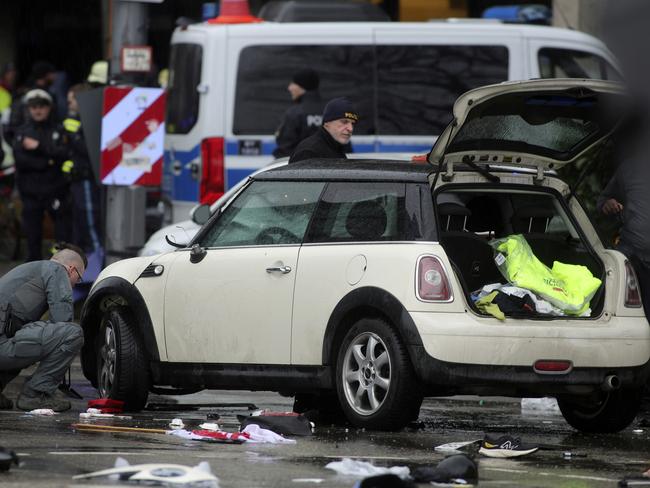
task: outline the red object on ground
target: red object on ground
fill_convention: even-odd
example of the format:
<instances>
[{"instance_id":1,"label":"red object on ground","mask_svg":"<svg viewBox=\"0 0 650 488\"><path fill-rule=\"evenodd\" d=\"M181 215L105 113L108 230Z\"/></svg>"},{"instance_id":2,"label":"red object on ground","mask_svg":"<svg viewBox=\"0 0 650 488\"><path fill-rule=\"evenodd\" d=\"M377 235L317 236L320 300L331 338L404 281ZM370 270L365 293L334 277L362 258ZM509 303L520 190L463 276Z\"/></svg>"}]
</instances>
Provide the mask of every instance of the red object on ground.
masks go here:
<instances>
[{"instance_id":1,"label":"red object on ground","mask_svg":"<svg viewBox=\"0 0 650 488\"><path fill-rule=\"evenodd\" d=\"M422 163L426 163L427 161L427 154L423 154L421 155L416 155L412 156L411 161L413 162Z\"/></svg>"},{"instance_id":2,"label":"red object on ground","mask_svg":"<svg viewBox=\"0 0 650 488\"><path fill-rule=\"evenodd\" d=\"M102 413L122 413L124 409L125 402L123 401L106 398L99 398L101 399L89 400L87 404L88 408L93 408L100 409Z\"/></svg>"}]
</instances>

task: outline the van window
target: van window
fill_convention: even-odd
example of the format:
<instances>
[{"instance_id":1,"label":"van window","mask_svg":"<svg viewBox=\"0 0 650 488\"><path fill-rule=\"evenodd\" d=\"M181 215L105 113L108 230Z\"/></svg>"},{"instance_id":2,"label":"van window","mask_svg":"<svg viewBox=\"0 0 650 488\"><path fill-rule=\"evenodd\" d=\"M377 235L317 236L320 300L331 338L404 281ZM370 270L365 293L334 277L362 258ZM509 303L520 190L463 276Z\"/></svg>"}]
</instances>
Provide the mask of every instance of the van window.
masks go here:
<instances>
[{"instance_id":1,"label":"van window","mask_svg":"<svg viewBox=\"0 0 650 488\"><path fill-rule=\"evenodd\" d=\"M166 108L166 132L172 134L187 134L197 122L199 107L199 94L197 90L201 77L202 55L202 46L196 44L180 43L171 45L169 77Z\"/></svg>"},{"instance_id":2,"label":"van window","mask_svg":"<svg viewBox=\"0 0 650 488\"><path fill-rule=\"evenodd\" d=\"M276 45L274 46L249 46L241 51L239 61L233 127L233 133L239 135L256 135L273 134L277 130L283 114L292 104L287 88L294 73L307 67L314 69L320 77L320 93L324 103L335 97L346 96L353 100L360 115L360 121L355 127L355 135L374 133L373 88L373 50L371 46L294 46Z\"/></svg>"},{"instance_id":3,"label":"van window","mask_svg":"<svg viewBox=\"0 0 650 488\"><path fill-rule=\"evenodd\" d=\"M603 58L595 54L582 51L558 48L543 48L539 50L538 57L541 78L580 78L610 80L620 80L621 78L617 71Z\"/></svg>"},{"instance_id":4,"label":"van window","mask_svg":"<svg viewBox=\"0 0 650 488\"><path fill-rule=\"evenodd\" d=\"M504 46L498 46L400 45L398 46L377 46L378 80L378 133L388 135L428 135L440 134L451 120L453 104L458 96L471 89L484 85L502 82L508 80L508 49Z\"/></svg>"}]
</instances>

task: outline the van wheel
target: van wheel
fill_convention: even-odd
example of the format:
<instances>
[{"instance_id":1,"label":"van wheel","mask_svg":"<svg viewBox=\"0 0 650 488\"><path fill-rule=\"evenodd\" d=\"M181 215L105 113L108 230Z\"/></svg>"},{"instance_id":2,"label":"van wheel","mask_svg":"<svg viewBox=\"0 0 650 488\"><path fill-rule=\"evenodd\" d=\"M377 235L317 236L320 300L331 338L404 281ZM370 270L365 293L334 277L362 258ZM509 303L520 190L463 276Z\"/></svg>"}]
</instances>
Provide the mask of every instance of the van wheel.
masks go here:
<instances>
[{"instance_id":1,"label":"van wheel","mask_svg":"<svg viewBox=\"0 0 650 488\"><path fill-rule=\"evenodd\" d=\"M355 426L372 429L387 430L397 430L409 423L421 408L422 396L406 348L397 334L384 320L373 318L364 318L355 323L346 334L341 344L337 360L336 377L336 386L340 404L348 420Z\"/></svg>"},{"instance_id":2,"label":"van wheel","mask_svg":"<svg viewBox=\"0 0 650 488\"><path fill-rule=\"evenodd\" d=\"M97 368L97 387L100 397L125 401L125 410L134 411L139 411L146 405L150 384L148 365L141 342L134 327L134 322L128 309L121 307L108 310L104 315L96 342Z\"/></svg>"},{"instance_id":3,"label":"van wheel","mask_svg":"<svg viewBox=\"0 0 650 488\"><path fill-rule=\"evenodd\" d=\"M581 399L574 397L561 397L557 399L560 410L567 423L579 431L591 433L613 433L621 431L631 424L639 411L643 393L643 389L621 389L602 394L599 399Z\"/></svg>"}]
</instances>

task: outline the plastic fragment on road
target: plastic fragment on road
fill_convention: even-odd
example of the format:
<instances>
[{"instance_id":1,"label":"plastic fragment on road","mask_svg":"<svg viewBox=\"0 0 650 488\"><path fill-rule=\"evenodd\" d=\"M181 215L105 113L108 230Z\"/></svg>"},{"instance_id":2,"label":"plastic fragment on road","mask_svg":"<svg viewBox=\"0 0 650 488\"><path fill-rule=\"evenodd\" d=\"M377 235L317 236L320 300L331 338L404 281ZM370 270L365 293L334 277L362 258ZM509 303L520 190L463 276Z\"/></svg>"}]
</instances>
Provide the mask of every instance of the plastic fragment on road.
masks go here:
<instances>
[{"instance_id":1,"label":"plastic fragment on road","mask_svg":"<svg viewBox=\"0 0 650 488\"><path fill-rule=\"evenodd\" d=\"M401 478L405 478L409 476L410 472L409 468L405 466L383 467L376 466L368 462L356 460L349 458L344 458L340 461L334 461L327 464L324 468L332 470L339 474L343 475L359 477L366 477L387 474L393 474L398 476Z\"/></svg>"},{"instance_id":2,"label":"plastic fragment on road","mask_svg":"<svg viewBox=\"0 0 650 488\"><path fill-rule=\"evenodd\" d=\"M449 483L461 485L469 485L478 482L478 471L477 464L470 458L466 455L461 453L452 455L440 461L435 468L425 467L421 467L412 471L412 479L418 483Z\"/></svg>"},{"instance_id":3,"label":"plastic fragment on road","mask_svg":"<svg viewBox=\"0 0 650 488\"><path fill-rule=\"evenodd\" d=\"M18 466L19 464L19 459L15 452L7 449L3 447L0 447L0 472L8 471L10 468L12 463Z\"/></svg>"},{"instance_id":4,"label":"plastic fragment on road","mask_svg":"<svg viewBox=\"0 0 650 488\"><path fill-rule=\"evenodd\" d=\"M181 418L175 418L169 423L169 427L173 429L182 429L186 426Z\"/></svg>"},{"instance_id":5,"label":"plastic fragment on road","mask_svg":"<svg viewBox=\"0 0 650 488\"><path fill-rule=\"evenodd\" d=\"M209 464L204 461L193 467L182 465L157 463L134 465L124 465L125 459L119 458L116 461L116 467L80 475L72 476L74 480L104 477L108 477L122 481L137 482L149 485L197 487L206 488L219 488L219 480L212 472Z\"/></svg>"},{"instance_id":6,"label":"plastic fragment on road","mask_svg":"<svg viewBox=\"0 0 650 488\"><path fill-rule=\"evenodd\" d=\"M117 415L113 413L102 413L101 409L93 408L87 408L86 412L79 412L79 419L103 418L120 419L132 419L132 417L130 416Z\"/></svg>"},{"instance_id":7,"label":"plastic fragment on road","mask_svg":"<svg viewBox=\"0 0 650 488\"><path fill-rule=\"evenodd\" d=\"M302 483L309 484L307 483L319 484L324 482L325 480L321 478L297 478L292 480L292 482L297 483Z\"/></svg>"},{"instance_id":8,"label":"plastic fragment on road","mask_svg":"<svg viewBox=\"0 0 650 488\"><path fill-rule=\"evenodd\" d=\"M556 399L551 397L545 397L541 398L521 398L521 413L525 415L537 414L546 415L561 415L560 409Z\"/></svg>"},{"instance_id":9,"label":"plastic fragment on road","mask_svg":"<svg viewBox=\"0 0 650 488\"><path fill-rule=\"evenodd\" d=\"M440 445L434 447L435 451L444 453L455 454L459 453L462 451L470 451L474 450L477 451L483 439L474 439L476 440L466 441L453 442Z\"/></svg>"},{"instance_id":10,"label":"plastic fragment on road","mask_svg":"<svg viewBox=\"0 0 650 488\"><path fill-rule=\"evenodd\" d=\"M56 412L55 412L51 409L35 409L27 412L25 413L29 415L44 416L53 416L57 414Z\"/></svg>"}]
</instances>

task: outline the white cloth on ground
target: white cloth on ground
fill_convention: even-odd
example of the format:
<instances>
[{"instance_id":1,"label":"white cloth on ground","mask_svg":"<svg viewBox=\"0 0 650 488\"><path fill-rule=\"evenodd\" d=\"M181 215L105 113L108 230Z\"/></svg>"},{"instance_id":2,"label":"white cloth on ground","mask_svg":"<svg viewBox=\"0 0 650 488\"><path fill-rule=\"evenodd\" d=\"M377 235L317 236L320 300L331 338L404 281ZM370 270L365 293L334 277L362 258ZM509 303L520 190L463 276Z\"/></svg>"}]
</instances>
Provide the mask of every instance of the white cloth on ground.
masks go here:
<instances>
[{"instance_id":1,"label":"white cloth on ground","mask_svg":"<svg viewBox=\"0 0 650 488\"><path fill-rule=\"evenodd\" d=\"M409 467L403 466L396 466L388 468L376 466L368 462L350 459L351 458L344 458L340 461L336 461L328 463L325 468L333 470L339 474L360 477L365 477L386 474L394 474L402 478L406 478L410 473Z\"/></svg>"}]
</instances>

